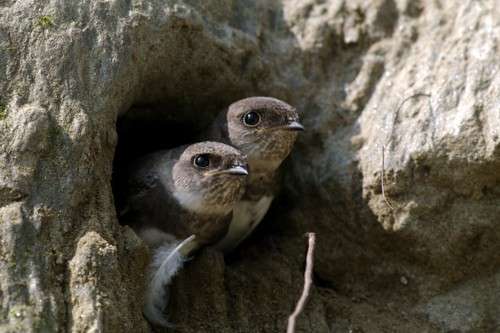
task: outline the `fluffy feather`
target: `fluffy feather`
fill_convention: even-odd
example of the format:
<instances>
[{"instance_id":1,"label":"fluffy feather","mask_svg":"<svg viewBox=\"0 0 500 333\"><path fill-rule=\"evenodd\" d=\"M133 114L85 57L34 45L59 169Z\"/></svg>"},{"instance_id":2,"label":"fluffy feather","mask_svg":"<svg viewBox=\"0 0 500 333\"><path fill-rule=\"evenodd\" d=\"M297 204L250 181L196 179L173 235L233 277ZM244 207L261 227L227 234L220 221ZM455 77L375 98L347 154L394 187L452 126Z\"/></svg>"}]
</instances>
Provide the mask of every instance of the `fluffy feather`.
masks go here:
<instances>
[{"instance_id":1,"label":"fluffy feather","mask_svg":"<svg viewBox=\"0 0 500 333\"><path fill-rule=\"evenodd\" d=\"M144 314L149 321L154 324L170 328L172 324L168 322L164 314L164 311L168 303L168 292L167 287L171 282L172 279L182 267L187 258L181 253L182 247L193 240L196 236L192 235L181 242L167 243L155 249L152 262L149 269L147 290L146 291L146 300L144 308Z\"/></svg>"}]
</instances>

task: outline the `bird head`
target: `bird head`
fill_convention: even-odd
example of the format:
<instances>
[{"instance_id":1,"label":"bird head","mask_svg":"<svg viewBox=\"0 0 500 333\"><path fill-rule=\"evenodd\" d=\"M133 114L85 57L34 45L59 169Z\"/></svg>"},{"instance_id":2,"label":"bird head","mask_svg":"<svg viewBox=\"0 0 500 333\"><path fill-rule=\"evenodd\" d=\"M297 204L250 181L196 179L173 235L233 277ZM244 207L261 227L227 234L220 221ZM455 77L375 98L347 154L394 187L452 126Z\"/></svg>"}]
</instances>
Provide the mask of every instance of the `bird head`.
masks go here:
<instances>
[{"instance_id":1,"label":"bird head","mask_svg":"<svg viewBox=\"0 0 500 333\"><path fill-rule=\"evenodd\" d=\"M234 204L241 198L248 173L247 159L240 151L226 144L208 141L193 144L186 147L174 165L172 175L175 188L174 195L183 207L196 213L212 215L227 214L232 210Z\"/></svg>"},{"instance_id":2,"label":"bird head","mask_svg":"<svg viewBox=\"0 0 500 333\"><path fill-rule=\"evenodd\" d=\"M228 137L231 144L241 150L248 158L252 171L274 171L289 154L297 137L298 132L305 130L299 121L299 115L295 108L280 100L269 97L251 97L240 100L230 105L225 115L226 116Z\"/></svg>"}]
</instances>

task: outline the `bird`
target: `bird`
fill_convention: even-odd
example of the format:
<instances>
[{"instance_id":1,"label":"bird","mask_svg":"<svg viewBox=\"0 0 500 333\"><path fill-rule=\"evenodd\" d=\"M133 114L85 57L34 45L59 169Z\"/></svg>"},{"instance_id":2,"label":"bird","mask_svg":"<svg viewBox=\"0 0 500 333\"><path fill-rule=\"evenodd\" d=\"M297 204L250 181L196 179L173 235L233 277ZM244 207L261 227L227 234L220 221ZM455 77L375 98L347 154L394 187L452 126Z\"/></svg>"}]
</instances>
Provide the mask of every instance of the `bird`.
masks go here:
<instances>
[{"instance_id":1,"label":"bird","mask_svg":"<svg viewBox=\"0 0 500 333\"><path fill-rule=\"evenodd\" d=\"M152 261L149 268L144 309L144 315L153 324L166 327L171 326L164 313L168 300L166 287L188 258L201 247L216 243L225 235L232 217L233 206L241 197L244 191L248 170L246 157L238 150L228 145L218 142L204 141L167 150L158 151L143 157L131 164L127 173L126 202L121 219L133 229L152 250Z\"/></svg>"},{"instance_id":2,"label":"bird","mask_svg":"<svg viewBox=\"0 0 500 333\"><path fill-rule=\"evenodd\" d=\"M247 156L250 173L242 199L236 203L227 235L214 246L225 253L231 252L250 234L261 221L267 212L274 198L279 187L279 177L278 170L282 162L290 153L294 145L299 131L303 131L304 127L299 120L299 115L296 109L285 102L275 98L258 96L242 99L233 103L219 113L213 122L201 135L207 139L222 142L235 147Z\"/></svg>"}]
</instances>

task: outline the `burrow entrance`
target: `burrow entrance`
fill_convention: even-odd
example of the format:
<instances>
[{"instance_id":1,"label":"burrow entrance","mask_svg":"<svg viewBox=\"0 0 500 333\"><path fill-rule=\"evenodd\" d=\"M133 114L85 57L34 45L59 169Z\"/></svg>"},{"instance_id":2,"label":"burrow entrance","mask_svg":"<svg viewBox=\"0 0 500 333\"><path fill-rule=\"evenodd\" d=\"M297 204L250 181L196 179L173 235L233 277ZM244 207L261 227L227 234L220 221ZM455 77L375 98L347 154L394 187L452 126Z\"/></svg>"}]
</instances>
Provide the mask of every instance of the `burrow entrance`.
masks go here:
<instances>
[{"instance_id":1,"label":"burrow entrance","mask_svg":"<svg viewBox=\"0 0 500 333\"><path fill-rule=\"evenodd\" d=\"M213 102L203 107L198 103L194 106L189 104L175 103L136 103L117 119L117 129L118 139L113 162L113 168L112 185L116 211L120 223L125 224L120 219L120 213L124 208L127 181L126 176L130 164L148 154L156 151L173 148L181 145L202 141L200 133L211 124L217 114L231 103L239 99L254 95L256 94L235 94L231 101L225 99ZM257 239L261 233L273 232L274 228L271 223L264 223L267 218L276 219L275 213L276 207L286 205L286 198L282 196L275 200L264 220L245 242ZM228 258L231 262L240 256L236 252Z\"/></svg>"}]
</instances>

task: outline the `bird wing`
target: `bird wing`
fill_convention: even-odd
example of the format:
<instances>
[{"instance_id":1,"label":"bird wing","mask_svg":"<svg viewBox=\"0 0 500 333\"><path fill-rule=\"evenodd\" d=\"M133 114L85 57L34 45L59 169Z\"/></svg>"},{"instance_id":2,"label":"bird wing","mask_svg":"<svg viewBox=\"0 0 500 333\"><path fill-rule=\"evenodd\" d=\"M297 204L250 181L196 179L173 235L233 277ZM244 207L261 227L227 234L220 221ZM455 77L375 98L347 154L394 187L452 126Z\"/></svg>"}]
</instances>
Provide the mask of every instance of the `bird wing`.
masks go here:
<instances>
[{"instance_id":1,"label":"bird wing","mask_svg":"<svg viewBox=\"0 0 500 333\"><path fill-rule=\"evenodd\" d=\"M148 155L134 162L129 168L127 175L127 185L125 197L125 205L120 214L120 219L127 224L136 225L148 224L148 220L146 216L154 221L155 207L168 204L168 189L166 189L170 184L166 184L161 181L159 171L160 166L163 166L162 172L170 172L172 161L170 151L162 151L157 153Z\"/></svg>"}]
</instances>

